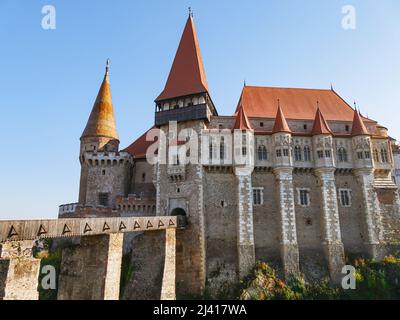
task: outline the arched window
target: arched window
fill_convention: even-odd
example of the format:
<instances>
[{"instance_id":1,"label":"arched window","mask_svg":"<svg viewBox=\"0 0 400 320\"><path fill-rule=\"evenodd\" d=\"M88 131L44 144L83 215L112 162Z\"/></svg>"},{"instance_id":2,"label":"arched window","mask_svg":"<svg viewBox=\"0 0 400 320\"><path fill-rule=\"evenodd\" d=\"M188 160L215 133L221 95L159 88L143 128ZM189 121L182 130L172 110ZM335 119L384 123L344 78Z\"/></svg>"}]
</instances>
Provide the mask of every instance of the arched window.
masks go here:
<instances>
[{"instance_id":1,"label":"arched window","mask_svg":"<svg viewBox=\"0 0 400 320\"><path fill-rule=\"evenodd\" d=\"M338 149L338 161L341 162L347 162L348 160L347 152L345 148L342 147Z\"/></svg>"},{"instance_id":2,"label":"arched window","mask_svg":"<svg viewBox=\"0 0 400 320\"><path fill-rule=\"evenodd\" d=\"M374 149L373 152L374 161L377 162L381 161L379 159L379 153L377 149Z\"/></svg>"},{"instance_id":3,"label":"arched window","mask_svg":"<svg viewBox=\"0 0 400 320\"><path fill-rule=\"evenodd\" d=\"M302 158L301 147L297 145L296 147L295 145L294 152L295 161L302 161Z\"/></svg>"},{"instance_id":4,"label":"arched window","mask_svg":"<svg viewBox=\"0 0 400 320\"><path fill-rule=\"evenodd\" d=\"M263 160L267 160L267 150L265 146L263 145L262 145L258 147L258 160L262 161Z\"/></svg>"},{"instance_id":5,"label":"arched window","mask_svg":"<svg viewBox=\"0 0 400 320\"><path fill-rule=\"evenodd\" d=\"M382 148L381 151L381 161L384 163L388 163L388 154L386 148Z\"/></svg>"},{"instance_id":6,"label":"arched window","mask_svg":"<svg viewBox=\"0 0 400 320\"><path fill-rule=\"evenodd\" d=\"M303 152L304 150L304 161L311 161L311 151L309 146L305 146Z\"/></svg>"}]
</instances>

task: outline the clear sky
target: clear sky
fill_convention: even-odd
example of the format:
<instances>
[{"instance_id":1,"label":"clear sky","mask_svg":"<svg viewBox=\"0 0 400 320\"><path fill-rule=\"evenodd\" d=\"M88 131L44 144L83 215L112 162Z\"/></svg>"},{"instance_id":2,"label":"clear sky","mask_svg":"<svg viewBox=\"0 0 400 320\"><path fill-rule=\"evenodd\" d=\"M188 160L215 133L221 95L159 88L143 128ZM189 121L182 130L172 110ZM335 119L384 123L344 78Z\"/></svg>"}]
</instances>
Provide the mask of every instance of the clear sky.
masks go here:
<instances>
[{"instance_id":1,"label":"clear sky","mask_svg":"<svg viewBox=\"0 0 400 320\"><path fill-rule=\"evenodd\" d=\"M1 117L0 134L2 141L0 163L0 219L55 218L58 212L58 204L77 202L80 168L78 159L79 140L103 77L106 58L111 57L110 79L121 147L125 147L152 125L155 98L163 89L187 16L187 7L192 7L211 94L220 114L231 115L234 111L244 80L250 85L317 88L329 88L332 82L335 90L350 103L356 100L363 113L387 126L393 137L400 138L399 116L400 112L400 1L338 0L235 1L231 0L151 1L104 1L50 0L44 1L0 0L0 105ZM44 30L41 25L43 5L53 5L56 10L56 30ZM342 8L346 5L353 5L356 10L356 29L342 29Z\"/></svg>"}]
</instances>

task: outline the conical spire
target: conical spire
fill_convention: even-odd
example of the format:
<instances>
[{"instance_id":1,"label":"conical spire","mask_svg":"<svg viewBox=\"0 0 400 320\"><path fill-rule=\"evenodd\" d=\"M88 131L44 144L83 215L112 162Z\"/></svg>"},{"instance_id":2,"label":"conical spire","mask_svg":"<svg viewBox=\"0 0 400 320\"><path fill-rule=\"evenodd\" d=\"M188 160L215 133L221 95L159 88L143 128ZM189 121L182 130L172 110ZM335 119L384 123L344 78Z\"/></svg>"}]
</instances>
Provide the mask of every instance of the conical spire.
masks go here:
<instances>
[{"instance_id":1,"label":"conical spire","mask_svg":"<svg viewBox=\"0 0 400 320\"><path fill-rule=\"evenodd\" d=\"M157 97L156 101L163 100L199 93L209 92L205 73L199 46L192 15L189 14L180 42L179 46L164 89L161 94Z\"/></svg>"},{"instance_id":2,"label":"conical spire","mask_svg":"<svg viewBox=\"0 0 400 320\"><path fill-rule=\"evenodd\" d=\"M109 58L107 61L105 75L96 99L90 115L86 126L81 137L81 138L99 136L113 138L118 140L118 134L116 128L113 108L111 94L108 71L109 67Z\"/></svg>"},{"instance_id":3,"label":"conical spire","mask_svg":"<svg viewBox=\"0 0 400 320\"><path fill-rule=\"evenodd\" d=\"M236 114L236 118L234 126L233 130L234 129L247 130L252 130L252 128L247 116L245 112L243 107L240 105L238 110Z\"/></svg>"},{"instance_id":4,"label":"conical spire","mask_svg":"<svg viewBox=\"0 0 400 320\"><path fill-rule=\"evenodd\" d=\"M288 125L285 117L281 108L278 101L278 109L273 129L273 133L285 132L290 133L291 133L291 131Z\"/></svg>"},{"instance_id":5,"label":"conical spire","mask_svg":"<svg viewBox=\"0 0 400 320\"><path fill-rule=\"evenodd\" d=\"M353 123L352 130L352 134L353 136L364 135L370 135L363 121L359 112L355 108L354 113Z\"/></svg>"},{"instance_id":6,"label":"conical spire","mask_svg":"<svg viewBox=\"0 0 400 320\"><path fill-rule=\"evenodd\" d=\"M332 132L324 117L323 116L322 111L321 113L320 108L317 108L317 109L313 126L312 130L312 134L314 135L325 134L332 134Z\"/></svg>"}]
</instances>

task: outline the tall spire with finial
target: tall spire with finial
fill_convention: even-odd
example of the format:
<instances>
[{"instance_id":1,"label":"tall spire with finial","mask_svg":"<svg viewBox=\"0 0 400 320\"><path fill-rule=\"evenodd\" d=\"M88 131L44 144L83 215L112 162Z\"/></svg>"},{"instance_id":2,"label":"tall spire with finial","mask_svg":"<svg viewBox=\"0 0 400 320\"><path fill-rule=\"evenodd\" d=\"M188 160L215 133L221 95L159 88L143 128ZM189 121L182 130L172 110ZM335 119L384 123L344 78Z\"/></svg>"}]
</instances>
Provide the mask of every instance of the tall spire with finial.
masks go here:
<instances>
[{"instance_id":1,"label":"tall spire with finial","mask_svg":"<svg viewBox=\"0 0 400 320\"><path fill-rule=\"evenodd\" d=\"M114 139L118 140L118 134L116 128L113 106L112 101L110 85L109 80L109 71L110 59L107 59L106 64L106 70L103 81L100 88L96 99L94 104L86 126L82 134L81 139L87 137L105 137Z\"/></svg>"},{"instance_id":2,"label":"tall spire with finial","mask_svg":"<svg viewBox=\"0 0 400 320\"><path fill-rule=\"evenodd\" d=\"M189 14L173 63L165 86L163 92L155 99L158 101L176 98L194 94L209 93L207 81L199 46L194 24L192 10L190 9Z\"/></svg>"}]
</instances>

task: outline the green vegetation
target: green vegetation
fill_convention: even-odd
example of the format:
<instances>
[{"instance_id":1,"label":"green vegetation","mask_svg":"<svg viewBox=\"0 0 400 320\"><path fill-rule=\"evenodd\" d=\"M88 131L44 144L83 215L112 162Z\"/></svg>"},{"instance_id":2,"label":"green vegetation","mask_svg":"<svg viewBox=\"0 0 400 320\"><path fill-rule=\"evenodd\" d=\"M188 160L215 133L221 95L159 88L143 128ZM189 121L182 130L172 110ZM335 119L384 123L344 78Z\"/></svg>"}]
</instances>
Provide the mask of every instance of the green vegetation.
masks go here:
<instances>
[{"instance_id":1,"label":"green vegetation","mask_svg":"<svg viewBox=\"0 0 400 320\"><path fill-rule=\"evenodd\" d=\"M49 265L53 266L56 271L56 275L59 275L61 263L61 248L54 251L49 250L51 247L51 240L45 240L43 248L34 248L34 255L39 258L41 258L40 270L42 270L44 266ZM47 275L40 272L39 275L38 287L39 295L39 300L56 300L58 291L58 276L57 278L56 289L52 290L53 289L46 289L48 290L42 288L42 279Z\"/></svg>"},{"instance_id":2,"label":"green vegetation","mask_svg":"<svg viewBox=\"0 0 400 320\"><path fill-rule=\"evenodd\" d=\"M120 299L122 299L123 298L126 286L130 280L133 274L134 270L132 263L131 264L132 258L132 251L127 252L129 253L124 254L122 258L120 288Z\"/></svg>"},{"instance_id":3,"label":"green vegetation","mask_svg":"<svg viewBox=\"0 0 400 320\"><path fill-rule=\"evenodd\" d=\"M388 256L380 262L363 259L356 259L351 263L356 269L356 288L355 290L330 287L328 281L323 281L316 283L308 283L301 277L291 279L286 283L277 277L276 272L264 262L258 262L250 274L241 284L239 299L248 300L316 300L339 299L378 299L400 299L400 258L393 256Z\"/></svg>"}]
</instances>

